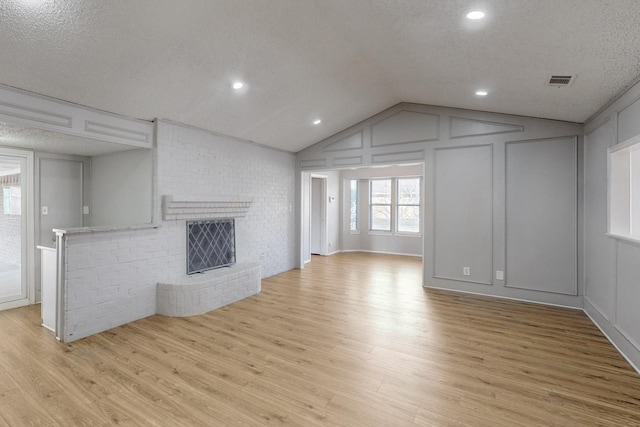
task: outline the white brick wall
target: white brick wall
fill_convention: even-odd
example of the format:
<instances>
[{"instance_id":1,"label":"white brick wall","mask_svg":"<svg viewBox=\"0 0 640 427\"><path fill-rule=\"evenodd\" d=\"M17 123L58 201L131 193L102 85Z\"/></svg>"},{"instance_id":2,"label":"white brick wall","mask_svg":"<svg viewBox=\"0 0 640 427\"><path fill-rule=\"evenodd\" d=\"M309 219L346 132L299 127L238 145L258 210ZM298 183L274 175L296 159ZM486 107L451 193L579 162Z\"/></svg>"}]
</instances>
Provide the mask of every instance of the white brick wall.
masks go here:
<instances>
[{"instance_id":1,"label":"white brick wall","mask_svg":"<svg viewBox=\"0 0 640 427\"><path fill-rule=\"evenodd\" d=\"M65 329L62 333L63 341L70 341L112 328L128 322L154 314L156 310L156 272L167 260L167 249L160 240L160 233L154 229L141 230L67 235L66 245Z\"/></svg>"},{"instance_id":2,"label":"white brick wall","mask_svg":"<svg viewBox=\"0 0 640 427\"><path fill-rule=\"evenodd\" d=\"M158 126L158 195L172 195L177 200L195 198L217 200L228 196L232 199L242 198L253 200L246 217L236 219L237 262L260 261L263 278L294 268L295 258L294 219L295 189L295 159L293 155L234 140L196 129L159 121ZM162 227L168 226L171 236L178 236L182 246L179 257L184 257L184 221L164 221ZM184 272L184 258L176 269L167 272L167 279L182 276ZM160 217L159 199L156 208L156 217Z\"/></svg>"},{"instance_id":3,"label":"white brick wall","mask_svg":"<svg viewBox=\"0 0 640 427\"><path fill-rule=\"evenodd\" d=\"M157 132L157 192L154 202L155 217L160 221L160 196L171 195L176 199L191 198L218 200L226 196L253 200L246 217L236 219L236 255L238 263L259 262L263 278L294 268L295 259L294 220L295 186L295 159L293 155L172 123L159 122ZM63 341L71 341L157 313L156 296L158 283L180 282L186 276L186 233L184 220L162 221L159 229L148 229L67 235L65 320L66 328L62 333Z\"/></svg>"},{"instance_id":4,"label":"white brick wall","mask_svg":"<svg viewBox=\"0 0 640 427\"><path fill-rule=\"evenodd\" d=\"M201 314L237 301L260 292L261 288L260 273L260 265L256 263L241 263L230 267L213 270L202 275L194 275L178 283L159 283L157 291L157 310L158 314L177 317L189 316Z\"/></svg>"}]
</instances>

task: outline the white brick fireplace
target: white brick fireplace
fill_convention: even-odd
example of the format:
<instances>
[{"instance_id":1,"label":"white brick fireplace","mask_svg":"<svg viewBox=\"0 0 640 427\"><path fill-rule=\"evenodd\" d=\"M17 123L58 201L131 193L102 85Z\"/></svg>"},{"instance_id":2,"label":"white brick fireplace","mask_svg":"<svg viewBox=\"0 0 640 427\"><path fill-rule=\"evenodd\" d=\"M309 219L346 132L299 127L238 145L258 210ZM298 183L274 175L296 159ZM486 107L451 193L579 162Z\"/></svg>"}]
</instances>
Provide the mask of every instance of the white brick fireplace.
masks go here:
<instances>
[{"instance_id":1,"label":"white brick fireplace","mask_svg":"<svg viewBox=\"0 0 640 427\"><path fill-rule=\"evenodd\" d=\"M260 291L260 279L291 269L295 264L295 220L293 210L295 199L295 155L172 123L158 121L156 133L153 212L156 220L151 224L122 227L99 227L68 230L59 234L60 255L59 272L61 276L58 335L65 342L76 340L156 313L181 316L201 313ZM186 275L186 218L195 218L187 206L177 206L182 202L225 202L225 208L244 209L244 214L236 216L237 266L208 272L194 277ZM178 210L163 210L160 195L173 195L172 207ZM229 211L220 211L220 215L231 216ZM168 295L174 292L175 305Z\"/></svg>"}]
</instances>

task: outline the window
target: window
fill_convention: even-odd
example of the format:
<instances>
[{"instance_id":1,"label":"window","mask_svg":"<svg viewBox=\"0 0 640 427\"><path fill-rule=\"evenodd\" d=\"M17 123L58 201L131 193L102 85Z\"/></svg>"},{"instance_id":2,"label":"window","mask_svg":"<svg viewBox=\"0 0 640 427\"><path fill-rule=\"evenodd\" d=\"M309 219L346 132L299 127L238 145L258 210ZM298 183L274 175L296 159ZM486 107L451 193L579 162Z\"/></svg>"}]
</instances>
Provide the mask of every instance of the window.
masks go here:
<instances>
[{"instance_id":1,"label":"window","mask_svg":"<svg viewBox=\"0 0 640 427\"><path fill-rule=\"evenodd\" d=\"M370 230L375 231L391 231L391 204L392 198L391 194L392 184L392 179L378 179L370 181Z\"/></svg>"},{"instance_id":2,"label":"window","mask_svg":"<svg viewBox=\"0 0 640 427\"><path fill-rule=\"evenodd\" d=\"M403 233L420 233L420 178L397 178L397 184L396 231Z\"/></svg>"},{"instance_id":3,"label":"window","mask_svg":"<svg viewBox=\"0 0 640 427\"><path fill-rule=\"evenodd\" d=\"M21 187L12 186L14 187L3 187L3 215L21 215Z\"/></svg>"},{"instance_id":4,"label":"window","mask_svg":"<svg viewBox=\"0 0 640 427\"><path fill-rule=\"evenodd\" d=\"M609 234L619 237L640 241L640 136L638 136L608 149L609 174L608 185L609 207L609 221L608 230Z\"/></svg>"},{"instance_id":5,"label":"window","mask_svg":"<svg viewBox=\"0 0 640 427\"><path fill-rule=\"evenodd\" d=\"M420 234L421 188L421 177L403 177L401 178L371 179L369 183L369 230L373 232L391 232L401 234Z\"/></svg>"},{"instance_id":6,"label":"window","mask_svg":"<svg viewBox=\"0 0 640 427\"><path fill-rule=\"evenodd\" d=\"M350 231L358 231L358 180L350 180Z\"/></svg>"}]
</instances>

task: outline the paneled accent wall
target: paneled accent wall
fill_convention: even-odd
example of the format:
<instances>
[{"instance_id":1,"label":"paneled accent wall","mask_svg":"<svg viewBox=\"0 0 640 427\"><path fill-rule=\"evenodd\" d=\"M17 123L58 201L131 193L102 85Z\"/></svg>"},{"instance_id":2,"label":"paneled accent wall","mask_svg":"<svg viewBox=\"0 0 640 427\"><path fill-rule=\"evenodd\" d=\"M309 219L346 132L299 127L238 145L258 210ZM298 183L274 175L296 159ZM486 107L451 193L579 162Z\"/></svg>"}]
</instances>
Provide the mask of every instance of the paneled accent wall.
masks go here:
<instances>
[{"instance_id":1,"label":"paneled accent wall","mask_svg":"<svg viewBox=\"0 0 640 427\"><path fill-rule=\"evenodd\" d=\"M371 145L374 147L403 144L424 141L434 141L439 139L439 116L425 113L408 111L399 111L399 112L372 125L372 136Z\"/></svg>"},{"instance_id":2,"label":"paneled accent wall","mask_svg":"<svg viewBox=\"0 0 640 427\"><path fill-rule=\"evenodd\" d=\"M582 275L577 231L582 223L581 199L577 184L580 178L583 126L578 124L476 111L403 103L380 113L298 153L297 158L299 171L311 172L362 167L418 164L424 168L423 244L424 286L435 287L582 308Z\"/></svg>"},{"instance_id":3,"label":"paneled accent wall","mask_svg":"<svg viewBox=\"0 0 640 427\"><path fill-rule=\"evenodd\" d=\"M435 182L434 190L435 214L433 271L434 277L487 284L492 284L493 254L492 242L493 232L493 211L492 145L480 145L454 148L439 148L435 150L434 168ZM470 268L467 276L463 275L464 268Z\"/></svg>"},{"instance_id":4,"label":"paneled accent wall","mask_svg":"<svg viewBox=\"0 0 640 427\"><path fill-rule=\"evenodd\" d=\"M507 286L518 288L577 295L577 137L537 140L506 144L506 268L509 273Z\"/></svg>"},{"instance_id":5,"label":"paneled accent wall","mask_svg":"<svg viewBox=\"0 0 640 427\"><path fill-rule=\"evenodd\" d=\"M640 311L637 306L640 299L640 244L607 236L607 148L640 135L640 82L622 95L613 103L585 124L584 179L585 216L584 239L584 267L585 287L584 306L585 310L629 360L635 365L636 369L640 369Z\"/></svg>"}]
</instances>

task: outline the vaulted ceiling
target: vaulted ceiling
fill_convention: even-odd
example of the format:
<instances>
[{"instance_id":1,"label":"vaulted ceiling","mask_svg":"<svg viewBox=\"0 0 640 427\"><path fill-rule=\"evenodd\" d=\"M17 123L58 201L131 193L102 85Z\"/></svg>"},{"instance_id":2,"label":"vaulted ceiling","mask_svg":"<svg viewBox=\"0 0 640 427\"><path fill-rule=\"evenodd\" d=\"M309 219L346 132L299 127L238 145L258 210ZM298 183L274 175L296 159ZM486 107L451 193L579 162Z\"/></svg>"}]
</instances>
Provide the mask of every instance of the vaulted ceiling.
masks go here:
<instances>
[{"instance_id":1,"label":"vaulted ceiling","mask_svg":"<svg viewBox=\"0 0 640 427\"><path fill-rule=\"evenodd\" d=\"M636 79L640 73L640 0L180 0L142 0L120 1L86 0L3 0L0 9L0 83L125 116L150 120L159 117L295 152L402 101L515 114L582 123ZM550 75L576 75L572 86L559 88L547 85ZM486 17L475 22L464 17L471 10L484 10ZM244 81L243 89L233 90L233 82ZM485 97L474 95L479 88L489 93Z\"/></svg>"}]
</instances>

